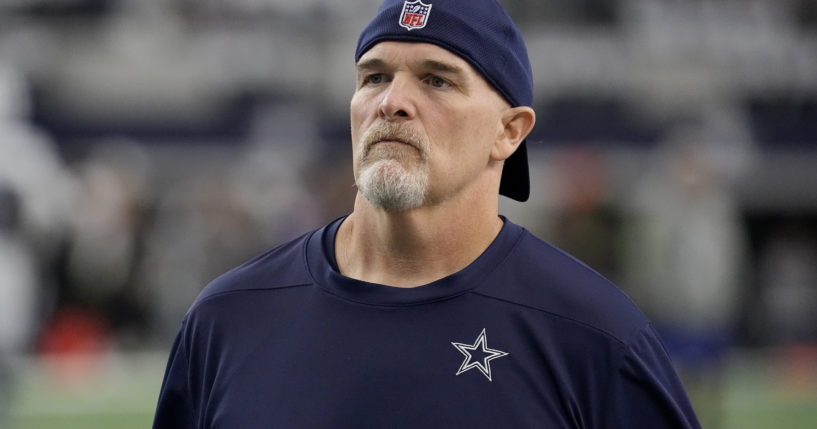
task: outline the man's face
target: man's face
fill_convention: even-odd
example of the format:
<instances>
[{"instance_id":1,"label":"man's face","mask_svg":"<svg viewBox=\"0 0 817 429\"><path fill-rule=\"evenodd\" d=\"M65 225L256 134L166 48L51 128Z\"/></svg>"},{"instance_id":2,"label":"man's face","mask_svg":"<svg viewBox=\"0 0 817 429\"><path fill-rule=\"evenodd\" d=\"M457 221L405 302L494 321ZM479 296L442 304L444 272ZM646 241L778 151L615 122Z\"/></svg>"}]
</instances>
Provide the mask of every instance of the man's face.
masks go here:
<instances>
[{"instance_id":1,"label":"man's face","mask_svg":"<svg viewBox=\"0 0 817 429\"><path fill-rule=\"evenodd\" d=\"M364 54L358 62L356 90L351 101L351 130L354 147L354 173L359 190L372 204L388 211L398 212L440 203L470 189L480 175L484 174L490 161L491 148L499 133L501 113L510 107L494 89L465 61L451 52L432 44L403 42L381 42Z\"/></svg>"}]
</instances>

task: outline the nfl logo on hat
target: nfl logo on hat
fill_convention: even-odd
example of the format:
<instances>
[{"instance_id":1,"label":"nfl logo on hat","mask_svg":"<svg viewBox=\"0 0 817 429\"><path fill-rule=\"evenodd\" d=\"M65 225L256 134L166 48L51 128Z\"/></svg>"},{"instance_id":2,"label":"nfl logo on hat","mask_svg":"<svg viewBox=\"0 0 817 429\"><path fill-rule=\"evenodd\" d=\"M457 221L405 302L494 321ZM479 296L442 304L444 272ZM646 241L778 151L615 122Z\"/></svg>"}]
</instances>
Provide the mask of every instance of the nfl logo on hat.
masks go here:
<instances>
[{"instance_id":1,"label":"nfl logo on hat","mask_svg":"<svg viewBox=\"0 0 817 429\"><path fill-rule=\"evenodd\" d=\"M412 2L406 0L404 3L402 12L399 19L399 25L409 30L418 29L425 27L431 10L432 4L425 4L420 0Z\"/></svg>"}]
</instances>

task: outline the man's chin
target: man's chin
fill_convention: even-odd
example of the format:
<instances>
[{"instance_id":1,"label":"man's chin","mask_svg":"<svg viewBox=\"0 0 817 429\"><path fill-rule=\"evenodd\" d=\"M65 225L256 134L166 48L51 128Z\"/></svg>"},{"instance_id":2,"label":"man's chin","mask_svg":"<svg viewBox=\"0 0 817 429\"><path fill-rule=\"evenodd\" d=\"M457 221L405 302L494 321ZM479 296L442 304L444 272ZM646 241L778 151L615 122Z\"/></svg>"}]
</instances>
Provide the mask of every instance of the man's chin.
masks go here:
<instances>
[{"instance_id":1,"label":"man's chin","mask_svg":"<svg viewBox=\"0 0 817 429\"><path fill-rule=\"evenodd\" d=\"M377 199L373 200L366 198L367 200L373 207L389 214L393 214L395 215L405 213L418 208L422 205L414 205L406 204L402 201L398 200L389 200Z\"/></svg>"},{"instance_id":2,"label":"man's chin","mask_svg":"<svg viewBox=\"0 0 817 429\"><path fill-rule=\"evenodd\" d=\"M362 195L374 206L389 212L403 212L420 207L424 204L427 190L427 175L419 172L408 172L401 163L395 160L381 160L365 166L361 169L357 179L358 188Z\"/></svg>"}]
</instances>

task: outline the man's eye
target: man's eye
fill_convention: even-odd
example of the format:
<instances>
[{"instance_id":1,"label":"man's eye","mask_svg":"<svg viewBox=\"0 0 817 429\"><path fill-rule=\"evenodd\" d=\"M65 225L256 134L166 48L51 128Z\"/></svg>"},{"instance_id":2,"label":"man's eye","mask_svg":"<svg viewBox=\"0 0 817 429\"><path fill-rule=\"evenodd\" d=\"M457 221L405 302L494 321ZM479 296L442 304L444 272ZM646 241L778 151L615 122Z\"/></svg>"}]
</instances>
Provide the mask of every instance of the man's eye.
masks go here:
<instances>
[{"instance_id":1,"label":"man's eye","mask_svg":"<svg viewBox=\"0 0 817 429\"><path fill-rule=\"evenodd\" d=\"M378 84L383 82L384 78L382 74L372 74L365 77L364 82L370 84Z\"/></svg>"},{"instance_id":2,"label":"man's eye","mask_svg":"<svg viewBox=\"0 0 817 429\"><path fill-rule=\"evenodd\" d=\"M444 88L448 86L450 84L444 79L439 77L433 76L432 76L428 78L428 82L432 87L439 88Z\"/></svg>"}]
</instances>

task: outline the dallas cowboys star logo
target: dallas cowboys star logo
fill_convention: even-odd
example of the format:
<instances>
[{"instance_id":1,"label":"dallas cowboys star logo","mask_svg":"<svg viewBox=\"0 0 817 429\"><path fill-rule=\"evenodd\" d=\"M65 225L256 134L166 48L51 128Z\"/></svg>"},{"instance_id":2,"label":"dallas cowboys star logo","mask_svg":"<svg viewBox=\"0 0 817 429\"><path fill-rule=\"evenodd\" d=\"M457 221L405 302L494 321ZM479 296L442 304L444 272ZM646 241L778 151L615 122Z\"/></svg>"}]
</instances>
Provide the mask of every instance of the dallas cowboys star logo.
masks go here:
<instances>
[{"instance_id":1,"label":"dallas cowboys star logo","mask_svg":"<svg viewBox=\"0 0 817 429\"><path fill-rule=\"evenodd\" d=\"M473 345L454 342L451 343L457 350L465 356L465 358L456 374L459 375L473 368L477 368L490 382L492 379L490 361L507 355L510 353L494 349L488 348L486 342L486 332L484 328L476 340ZM475 357L475 352L483 357Z\"/></svg>"}]
</instances>

